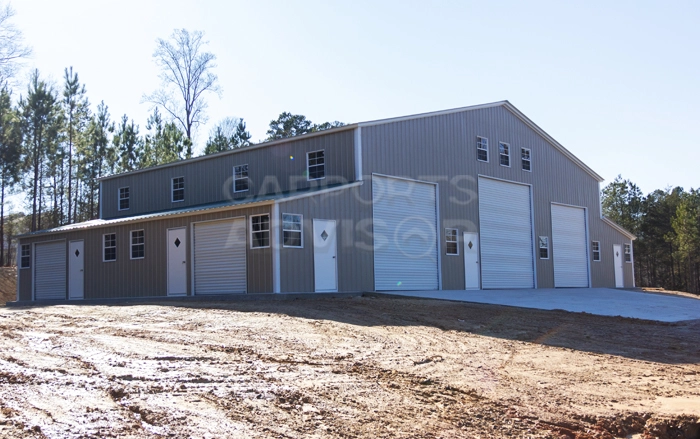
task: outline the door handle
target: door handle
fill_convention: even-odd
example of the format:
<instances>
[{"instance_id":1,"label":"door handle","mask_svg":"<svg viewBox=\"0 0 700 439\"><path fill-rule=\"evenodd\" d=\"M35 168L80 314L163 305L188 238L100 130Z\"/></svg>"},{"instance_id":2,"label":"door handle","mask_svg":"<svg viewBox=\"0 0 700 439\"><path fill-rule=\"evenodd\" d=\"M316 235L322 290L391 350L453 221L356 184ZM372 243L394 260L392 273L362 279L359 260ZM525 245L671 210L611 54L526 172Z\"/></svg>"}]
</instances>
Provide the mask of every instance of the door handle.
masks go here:
<instances>
[{"instance_id":1,"label":"door handle","mask_svg":"<svg viewBox=\"0 0 700 439\"><path fill-rule=\"evenodd\" d=\"M331 257L334 259L336 259L336 256Z\"/></svg>"},{"instance_id":2,"label":"door handle","mask_svg":"<svg viewBox=\"0 0 700 439\"><path fill-rule=\"evenodd\" d=\"M80 268L80 272L83 272L85 270L81 269Z\"/></svg>"},{"instance_id":3,"label":"door handle","mask_svg":"<svg viewBox=\"0 0 700 439\"><path fill-rule=\"evenodd\" d=\"M187 261L182 261L183 264L187 263L185 262Z\"/></svg>"}]
</instances>

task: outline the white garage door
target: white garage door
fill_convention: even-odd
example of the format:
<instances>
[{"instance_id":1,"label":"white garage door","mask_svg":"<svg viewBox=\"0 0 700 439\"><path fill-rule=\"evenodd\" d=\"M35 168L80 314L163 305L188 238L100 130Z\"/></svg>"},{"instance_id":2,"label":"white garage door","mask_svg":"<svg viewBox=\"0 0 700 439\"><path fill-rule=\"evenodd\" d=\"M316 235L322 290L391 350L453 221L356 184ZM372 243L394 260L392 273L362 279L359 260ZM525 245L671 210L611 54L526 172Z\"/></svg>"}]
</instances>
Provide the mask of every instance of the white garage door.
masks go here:
<instances>
[{"instance_id":1,"label":"white garage door","mask_svg":"<svg viewBox=\"0 0 700 439\"><path fill-rule=\"evenodd\" d=\"M65 241L60 241L56 242L35 244L34 282L35 300L55 299L66 299L66 273L67 269L66 258L66 245Z\"/></svg>"},{"instance_id":2,"label":"white garage door","mask_svg":"<svg viewBox=\"0 0 700 439\"><path fill-rule=\"evenodd\" d=\"M422 183L386 177L372 176L374 239L374 252L375 290L438 290L438 265L436 188L434 184Z\"/></svg>"},{"instance_id":3,"label":"white garage door","mask_svg":"<svg viewBox=\"0 0 700 439\"><path fill-rule=\"evenodd\" d=\"M244 218L239 219L200 223L194 224L194 293L200 295L246 293L246 222Z\"/></svg>"},{"instance_id":4,"label":"white garage door","mask_svg":"<svg viewBox=\"0 0 700 439\"><path fill-rule=\"evenodd\" d=\"M588 264L588 258L586 228L585 209L581 208L552 204L551 210L552 222L552 250L554 266L554 275L555 287L589 287Z\"/></svg>"},{"instance_id":5,"label":"white garage door","mask_svg":"<svg viewBox=\"0 0 700 439\"><path fill-rule=\"evenodd\" d=\"M529 186L485 178L479 178L479 215L481 235L481 251L482 287L486 289L534 288L534 271L530 190Z\"/></svg>"}]
</instances>

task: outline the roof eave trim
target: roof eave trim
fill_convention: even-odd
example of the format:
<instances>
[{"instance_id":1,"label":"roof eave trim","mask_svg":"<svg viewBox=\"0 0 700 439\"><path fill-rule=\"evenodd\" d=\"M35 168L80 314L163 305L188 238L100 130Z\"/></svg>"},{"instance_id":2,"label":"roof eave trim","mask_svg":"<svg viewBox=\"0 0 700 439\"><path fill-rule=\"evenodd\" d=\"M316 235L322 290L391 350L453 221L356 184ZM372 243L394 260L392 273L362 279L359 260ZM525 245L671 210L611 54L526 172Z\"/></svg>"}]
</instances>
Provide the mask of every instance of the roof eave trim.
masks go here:
<instances>
[{"instance_id":1,"label":"roof eave trim","mask_svg":"<svg viewBox=\"0 0 700 439\"><path fill-rule=\"evenodd\" d=\"M610 219L604 216L602 216L602 220L619 232L626 236L632 240L636 240L637 236L627 230Z\"/></svg>"},{"instance_id":2,"label":"roof eave trim","mask_svg":"<svg viewBox=\"0 0 700 439\"><path fill-rule=\"evenodd\" d=\"M412 120L416 119L446 115L462 112L496 107L505 105L508 101L499 101L496 102L464 107L417 114L392 118L369 121L357 123L356 125L360 127L368 127L378 125Z\"/></svg>"},{"instance_id":3,"label":"roof eave trim","mask_svg":"<svg viewBox=\"0 0 700 439\"><path fill-rule=\"evenodd\" d=\"M271 205L275 203L274 199L230 205L206 209L201 209L176 213L169 213L165 212L161 215L150 216L145 218L141 217L128 217L121 219L116 217L114 222L102 223L80 227L69 228L61 230L53 230L41 231L14 236L13 238L23 238L48 235L78 231L90 229L94 229L115 226L119 226L125 224L153 221L171 217L183 217L204 214L217 213L222 211L261 206L266 205Z\"/></svg>"}]
</instances>

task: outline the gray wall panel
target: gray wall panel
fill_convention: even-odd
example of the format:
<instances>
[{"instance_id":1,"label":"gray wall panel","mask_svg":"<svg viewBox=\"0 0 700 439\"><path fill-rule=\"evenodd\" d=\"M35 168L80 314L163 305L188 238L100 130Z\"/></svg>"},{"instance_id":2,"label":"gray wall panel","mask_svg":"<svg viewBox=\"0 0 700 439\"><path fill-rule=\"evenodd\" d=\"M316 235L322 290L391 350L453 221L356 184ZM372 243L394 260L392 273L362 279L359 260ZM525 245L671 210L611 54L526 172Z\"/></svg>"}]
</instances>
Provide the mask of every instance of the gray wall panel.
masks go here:
<instances>
[{"instance_id":1,"label":"gray wall panel","mask_svg":"<svg viewBox=\"0 0 700 439\"><path fill-rule=\"evenodd\" d=\"M338 278L339 292L373 291L373 281L373 255L371 249L372 241L370 225L371 207L368 203L360 200L371 199L369 182L365 182L362 186L299 199L280 204L280 223L282 213L302 214L304 223L304 249L281 247L280 255L281 292L301 292L314 291L314 276L312 222L313 218L335 220L338 240Z\"/></svg>"},{"instance_id":2,"label":"gray wall panel","mask_svg":"<svg viewBox=\"0 0 700 439\"><path fill-rule=\"evenodd\" d=\"M601 241L602 248L612 247L613 242L623 243L629 240L600 220L598 191L600 186L597 181L504 107L489 108L403 121L362 128L363 168L366 184L370 184L368 175L375 173L439 182L440 228L459 228L460 241L463 232L478 232L478 176L483 175L532 185L535 235L549 236L551 241L551 202L587 207L590 238ZM463 257L446 257L442 241L442 263L443 289L464 289ZM539 287L554 287L552 257L548 260L536 259L536 269ZM613 265L602 261L592 268L593 286L614 286L614 279L610 281ZM489 141L489 163L476 161L476 136L486 137ZM511 150L511 167L499 166L498 142L509 142ZM520 147L531 149L532 173L521 170ZM632 286L631 270L625 281L626 286ZM461 240L459 254L464 255Z\"/></svg>"},{"instance_id":3,"label":"gray wall panel","mask_svg":"<svg viewBox=\"0 0 700 439\"><path fill-rule=\"evenodd\" d=\"M85 299L102 298L165 296L167 292L167 230L171 228L186 227L188 248L187 279L188 295L191 295L192 243L190 225L194 222L253 215L270 212L270 206L259 206L241 209L157 220L74 231L20 239L22 244L57 239L74 240L83 239L85 255ZM251 249L247 242L248 263L247 268L248 293L272 292L272 253L270 248L262 249ZM143 229L145 233L145 259L130 260L130 231ZM102 262L102 240L105 233L117 233L117 262ZM20 274L20 300L31 300L31 269L21 269Z\"/></svg>"},{"instance_id":4,"label":"gray wall panel","mask_svg":"<svg viewBox=\"0 0 700 439\"><path fill-rule=\"evenodd\" d=\"M207 159L160 168L134 174L128 174L103 181L103 218L123 217L234 199L239 199L258 195L350 181L354 180L354 137L352 129L299 140L291 140L287 143L247 150L242 149L235 153L219 155ZM306 182L306 152L325 149L326 169L326 179ZM250 190L246 192L232 193L233 166L248 164ZM171 202L171 178L185 176L185 201L175 203ZM117 210L118 188L130 186L130 209L122 211Z\"/></svg>"}]
</instances>

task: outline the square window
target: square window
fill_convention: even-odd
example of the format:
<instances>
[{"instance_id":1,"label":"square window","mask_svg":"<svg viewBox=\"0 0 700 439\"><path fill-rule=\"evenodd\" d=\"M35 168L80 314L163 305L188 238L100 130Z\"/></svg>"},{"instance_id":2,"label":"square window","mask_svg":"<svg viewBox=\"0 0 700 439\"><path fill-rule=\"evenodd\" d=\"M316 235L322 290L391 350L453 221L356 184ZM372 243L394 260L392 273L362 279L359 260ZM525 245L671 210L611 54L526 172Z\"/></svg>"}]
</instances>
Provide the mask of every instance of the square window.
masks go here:
<instances>
[{"instance_id":1,"label":"square window","mask_svg":"<svg viewBox=\"0 0 700 439\"><path fill-rule=\"evenodd\" d=\"M251 248L265 248L270 246L270 218L268 213L263 215L251 216Z\"/></svg>"},{"instance_id":2,"label":"square window","mask_svg":"<svg viewBox=\"0 0 700 439\"><path fill-rule=\"evenodd\" d=\"M307 155L307 180L313 180L325 178L325 154L324 149L320 151L310 152Z\"/></svg>"},{"instance_id":3,"label":"square window","mask_svg":"<svg viewBox=\"0 0 700 439\"><path fill-rule=\"evenodd\" d=\"M539 255L540 259L549 259L549 252L548 237L546 236L540 236L539 239Z\"/></svg>"},{"instance_id":4,"label":"square window","mask_svg":"<svg viewBox=\"0 0 700 439\"><path fill-rule=\"evenodd\" d=\"M303 230L303 219L302 215L294 214L282 214L283 224L283 247L302 248L303 246L303 242L302 238Z\"/></svg>"},{"instance_id":5,"label":"square window","mask_svg":"<svg viewBox=\"0 0 700 439\"><path fill-rule=\"evenodd\" d=\"M143 259L145 256L145 237L144 230L137 230L135 231L131 231L131 259Z\"/></svg>"},{"instance_id":6,"label":"square window","mask_svg":"<svg viewBox=\"0 0 700 439\"><path fill-rule=\"evenodd\" d=\"M233 167L234 169L234 192L244 192L249 190L248 169L248 164Z\"/></svg>"},{"instance_id":7,"label":"square window","mask_svg":"<svg viewBox=\"0 0 700 439\"><path fill-rule=\"evenodd\" d=\"M457 229L446 228L445 231L446 255L459 255L458 246L458 233Z\"/></svg>"},{"instance_id":8,"label":"square window","mask_svg":"<svg viewBox=\"0 0 700 439\"><path fill-rule=\"evenodd\" d=\"M484 137L477 136L477 161L489 162L488 153L488 139Z\"/></svg>"},{"instance_id":9,"label":"square window","mask_svg":"<svg viewBox=\"0 0 700 439\"><path fill-rule=\"evenodd\" d=\"M128 210L130 207L130 191L129 187L121 187L123 188L119 188L119 191L118 210Z\"/></svg>"},{"instance_id":10,"label":"square window","mask_svg":"<svg viewBox=\"0 0 700 439\"><path fill-rule=\"evenodd\" d=\"M509 144L501 142L499 142L499 149L500 165L503 166L510 167L510 149Z\"/></svg>"},{"instance_id":11,"label":"square window","mask_svg":"<svg viewBox=\"0 0 700 439\"><path fill-rule=\"evenodd\" d=\"M527 148L521 148L521 154L522 170L530 172L531 170L531 150Z\"/></svg>"},{"instance_id":12,"label":"square window","mask_svg":"<svg viewBox=\"0 0 700 439\"><path fill-rule=\"evenodd\" d=\"M593 261L600 261L600 243L597 241L592 241L592 253Z\"/></svg>"},{"instance_id":13,"label":"square window","mask_svg":"<svg viewBox=\"0 0 700 439\"><path fill-rule=\"evenodd\" d=\"M177 177L172 179L172 202L179 202L184 201L185 196L184 181L184 177Z\"/></svg>"},{"instance_id":14,"label":"square window","mask_svg":"<svg viewBox=\"0 0 700 439\"><path fill-rule=\"evenodd\" d=\"M624 244L624 250L625 262L630 263L632 262L632 258L631 245L629 244Z\"/></svg>"},{"instance_id":15,"label":"square window","mask_svg":"<svg viewBox=\"0 0 700 439\"><path fill-rule=\"evenodd\" d=\"M112 233L103 235L103 262L116 261L116 233Z\"/></svg>"},{"instance_id":16,"label":"square window","mask_svg":"<svg viewBox=\"0 0 700 439\"><path fill-rule=\"evenodd\" d=\"M30 268L31 260L31 244L22 244L21 246L20 263L20 268Z\"/></svg>"}]
</instances>

